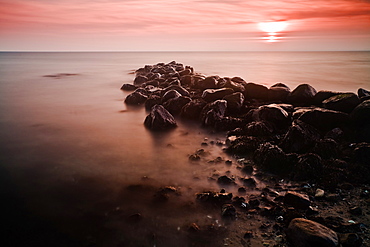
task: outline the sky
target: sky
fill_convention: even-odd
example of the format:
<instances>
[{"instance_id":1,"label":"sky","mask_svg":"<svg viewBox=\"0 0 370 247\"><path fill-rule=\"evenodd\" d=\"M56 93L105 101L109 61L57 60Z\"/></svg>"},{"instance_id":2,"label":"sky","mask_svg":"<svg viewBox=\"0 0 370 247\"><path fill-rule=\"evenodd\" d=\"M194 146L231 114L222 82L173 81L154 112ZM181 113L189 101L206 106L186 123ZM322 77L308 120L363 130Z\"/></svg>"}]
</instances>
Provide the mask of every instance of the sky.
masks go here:
<instances>
[{"instance_id":1,"label":"sky","mask_svg":"<svg viewBox=\"0 0 370 247\"><path fill-rule=\"evenodd\" d=\"M7 51L271 51L315 51L348 50L370 50L370 0L314 0L306 1L284 0L280 1L268 0L170 0L166 1L160 0L0 0L0 51ZM276 25L284 30L276 29Z\"/></svg>"}]
</instances>

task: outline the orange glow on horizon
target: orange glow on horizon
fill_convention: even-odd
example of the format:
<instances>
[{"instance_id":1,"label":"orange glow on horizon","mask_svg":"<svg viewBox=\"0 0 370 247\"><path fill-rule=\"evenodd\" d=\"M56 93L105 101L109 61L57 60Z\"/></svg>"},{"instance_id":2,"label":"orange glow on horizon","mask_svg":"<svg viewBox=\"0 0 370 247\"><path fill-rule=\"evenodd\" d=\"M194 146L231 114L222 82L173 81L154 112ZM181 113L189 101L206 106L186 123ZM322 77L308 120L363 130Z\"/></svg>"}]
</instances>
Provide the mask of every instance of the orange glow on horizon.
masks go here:
<instances>
[{"instance_id":1,"label":"orange glow on horizon","mask_svg":"<svg viewBox=\"0 0 370 247\"><path fill-rule=\"evenodd\" d=\"M288 22L283 21L280 21L276 22L262 22L258 23L258 26L260 30L266 33L269 36L261 38L265 41L271 43L278 42L282 40L282 37L278 37L278 35L288 27Z\"/></svg>"}]
</instances>

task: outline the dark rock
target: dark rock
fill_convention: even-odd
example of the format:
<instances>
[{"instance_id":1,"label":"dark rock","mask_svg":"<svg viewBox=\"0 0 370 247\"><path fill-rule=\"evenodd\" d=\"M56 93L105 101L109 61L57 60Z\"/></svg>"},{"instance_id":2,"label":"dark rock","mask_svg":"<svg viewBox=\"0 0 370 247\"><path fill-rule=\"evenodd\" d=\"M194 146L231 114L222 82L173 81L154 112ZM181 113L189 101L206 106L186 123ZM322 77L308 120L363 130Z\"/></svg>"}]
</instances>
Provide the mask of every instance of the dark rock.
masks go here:
<instances>
[{"instance_id":1,"label":"dark rock","mask_svg":"<svg viewBox=\"0 0 370 247\"><path fill-rule=\"evenodd\" d=\"M233 89L235 92L239 92L243 93L245 90L245 89L242 83L237 80L238 81L233 81L233 80L235 77L233 79L227 78L225 78L226 82L224 86L224 87Z\"/></svg>"},{"instance_id":2,"label":"dark rock","mask_svg":"<svg viewBox=\"0 0 370 247\"><path fill-rule=\"evenodd\" d=\"M324 138L336 140L335 141L341 140L340 139L343 137L344 133L342 129L338 128L335 128L329 131L325 134Z\"/></svg>"},{"instance_id":3,"label":"dark rock","mask_svg":"<svg viewBox=\"0 0 370 247\"><path fill-rule=\"evenodd\" d=\"M338 238L337 234L332 230L316 222L301 218L296 218L291 221L287 230L286 229L286 234L288 239L294 246L305 247L310 247L314 246L321 247L335 247L339 245Z\"/></svg>"},{"instance_id":4,"label":"dark rock","mask_svg":"<svg viewBox=\"0 0 370 247\"><path fill-rule=\"evenodd\" d=\"M209 89L213 89L218 88L218 82L215 76L209 76L202 80L195 81L194 87L202 90Z\"/></svg>"},{"instance_id":5,"label":"dark rock","mask_svg":"<svg viewBox=\"0 0 370 247\"><path fill-rule=\"evenodd\" d=\"M134 80L134 85L139 86L144 83L148 81L148 78L146 76L142 75L138 75Z\"/></svg>"},{"instance_id":6,"label":"dark rock","mask_svg":"<svg viewBox=\"0 0 370 247\"><path fill-rule=\"evenodd\" d=\"M231 81L242 85L246 84L245 80L240 77L234 77L230 79L232 80Z\"/></svg>"},{"instance_id":7,"label":"dark rock","mask_svg":"<svg viewBox=\"0 0 370 247\"><path fill-rule=\"evenodd\" d=\"M369 166L370 166L370 144L368 143L361 143L357 145L353 152L353 158L356 163L363 164Z\"/></svg>"},{"instance_id":8,"label":"dark rock","mask_svg":"<svg viewBox=\"0 0 370 247\"><path fill-rule=\"evenodd\" d=\"M204 100L198 99L194 99L188 103L182 108L181 115L183 118L190 119L199 119L201 113L203 109L206 105L207 104Z\"/></svg>"},{"instance_id":9,"label":"dark rock","mask_svg":"<svg viewBox=\"0 0 370 247\"><path fill-rule=\"evenodd\" d=\"M349 211L349 213L353 214L351 215L355 215L359 216L363 214L363 212L362 208L355 206L356 207L351 207Z\"/></svg>"},{"instance_id":10,"label":"dark rock","mask_svg":"<svg viewBox=\"0 0 370 247\"><path fill-rule=\"evenodd\" d=\"M319 140L315 145L313 149L313 153L314 152L320 156L321 158L326 159L333 158L337 157L338 153L338 143L332 139L321 139L323 140Z\"/></svg>"},{"instance_id":11,"label":"dark rock","mask_svg":"<svg viewBox=\"0 0 370 247\"><path fill-rule=\"evenodd\" d=\"M308 196L303 194L298 193L293 191L289 191L285 194L284 199L284 201L283 201L285 205L292 206L297 209L306 209L310 206L311 202Z\"/></svg>"},{"instance_id":12,"label":"dark rock","mask_svg":"<svg viewBox=\"0 0 370 247\"><path fill-rule=\"evenodd\" d=\"M313 127L299 120L292 123L294 124L291 126L279 145L285 152L290 153L301 153L306 151L310 148L320 139L320 135L317 130Z\"/></svg>"},{"instance_id":13,"label":"dark rock","mask_svg":"<svg viewBox=\"0 0 370 247\"><path fill-rule=\"evenodd\" d=\"M252 174L254 170L253 166L251 165L244 165L242 169L241 170L243 173L248 174Z\"/></svg>"},{"instance_id":14,"label":"dark rock","mask_svg":"<svg viewBox=\"0 0 370 247\"><path fill-rule=\"evenodd\" d=\"M192 232L196 232L200 231L200 227L195 223L191 223L188 228L188 231Z\"/></svg>"},{"instance_id":15,"label":"dark rock","mask_svg":"<svg viewBox=\"0 0 370 247\"><path fill-rule=\"evenodd\" d=\"M180 114L183 107L191 101L191 97L181 96L179 97L170 99L163 104L163 105L172 115L176 115Z\"/></svg>"},{"instance_id":16,"label":"dark rock","mask_svg":"<svg viewBox=\"0 0 370 247\"><path fill-rule=\"evenodd\" d=\"M369 97L370 95L370 91L366 90L362 88L359 88L357 92L358 93L358 97L360 98L365 97Z\"/></svg>"},{"instance_id":17,"label":"dark rock","mask_svg":"<svg viewBox=\"0 0 370 247\"><path fill-rule=\"evenodd\" d=\"M253 232L249 230L245 232L243 238L250 239L248 238L253 238Z\"/></svg>"},{"instance_id":18,"label":"dark rock","mask_svg":"<svg viewBox=\"0 0 370 247\"><path fill-rule=\"evenodd\" d=\"M167 92L171 90L175 90L180 94L183 96L185 96L190 97L190 93L183 87L179 85L172 85L170 86L166 87L168 88L163 89L162 94L162 96L167 93Z\"/></svg>"},{"instance_id":19,"label":"dark rock","mask_svg":"<svg viewBox=\"0 0 370 247\"><path fill-rule=\"evenodd\" d=\"M258 121L259 122L254 121L247 124L244 129L244 134L250 136L254 136L258 137L269 136L273 133L273 127L268 122L264 122Z\"/></svg>"},{"instance_id":20,"label":"dark rock","mask_svg":"<svg viewBox=\"0 0 370 247\"><path fill-rule=\"evenodd\" d=\"M191 75L192 73L193 72L189 69L185 69L179 72L180 76Z\"/></svg>"},{"instance_id":21,"label":"dark rock","mask_svg":"<svg viewBox=\"0 0 370 247\"><path fill-rule=\"evenodd\" d=\"M175 120L173 116L161 105L156 105L154 106L153 106L150 113L146 118L144 124L147 128L154 130L164 130L176 127L177 125Z\"/></svg>"},{"instance_id":22,"label":"dark rock","mask_svg":"<svg viewBox=\"0 0 370 247\"><path fill-rule=\"evenodd\" d=\"M313 102L313 98L316 94L317 93L316 91L311 85L307 84L301 84L295 88L289 95L287 99L290 102L297 105L309 105Z\"/></svg>"},{"instance_id":23,"label":"dark rock","mask_svg":"<svg viewBox=\"0 0 370 247\"><path fill-rule=\"evenodd\" d=\"M181 95L178 91L174 90L170 90L166 92L162 97L162 102L165 102L169 100L170 99L172 99L180 97Z\"/></svg>"},{"instance_id":24,"label":"dark rock","mask_svg":"<svg viewBox=\"0 0 370 247\"><path fill-rule=\"evenodd\" d=\"M148 99L145 102L145 109L148 111L150 111L154 105L159 104L161 104L162 100L160 96L153 94L151 95L150 95Z\"/></svg>"},{"instance_id":25,"label":"dark rock","mask_svg":"<svg viewBox=\"0 0 370 247\"><path fill-rule=\"evenodd\" d=\"M268 98L268 92L269 92L268 88L262 85L257 84L253 83L246 83L244 86L245 90L244 94L245 94L246 99L256 99L267 100Z\"/></svg>"},{"instance_id":26,"label":"dark rock","mask_svg":"<svg viewBox=\"0 0 370 247\"><path fill-rule=\"evenodd\" d=\"M224 185L230 185L235 184L235 180L232 178L225 175L224 176L220 176L217 180L218 183Z\"/></svg>"},{"instance_id":27,"label":"dark rock","mask_svg":"<svg viewBox=\"0 0 370 247\"><path fill-rule=\"evenodd\" d=\"M249 187L256 187L257 183L255 179L253 178L244 178L243 180L242 178L243 185Z\"/></svg>"},{"instance_id":28,"label":"dark rock","mask_svg":"<svg viewBox=\"0 0 370 247\"><path fill-rule=\"evenodd\" d=\"M259 146L259 147L255 152L253 156L253 159L256 164L261 167L269 171L280 174L285 172L289 170L290 167L285 153L284 153L282 149L277 146L267 142Z\"/></svg>"},{"instance_id":29,"label":"dark rock","mask_svg":"<svg viewBox=\"0 0 370 247\"><path fill-rule=\"evenodd\" d=\"M254 195L250 195L248 202L248 204L249 204L251 208L258 208L261 203L260 202L258 198Z\"/></svg>"},{"instance_id":30,"label":"dark rock","mask_svg":"<svg viewBox=\"0 0 370 247\"><path fill-rule=\"evenodd\" d=\"M340 242L342 247L361 247L363 243L363 239L355 233L349 233L345 234L340 234Z\"/></svg>"},{"instance_id":31,"label":"dark rock","mask_svg":"<svg viewBox=\"0 0 370 247\"><path fill-rule=\"evenodd\" d=\"M302 121L311 125L319 130L326 131L330 130L336 127L340 127L349 123L350 118L348 114L342 112L324 109L322 108L313 108L315 109L308 110L303 113L298 119Z\"/></svg>"},{"instance_id":32,"label":"dark rock","mask_svg":"<svg viewBox=\"0 0 370 247\"><path fill-rule=\"evenodd\" d=\"M275 104L271 104L269 105L265 105L261 106L256 109L251 110L251 115L253 120L256 121L265 121L273 123L273 124L279 128L283 128L283 129L290 125L291 121L291 119L289 115L284 109L279 106Z\"/></svg>"},{"instance_id":33,"label":"dark rock","mask_svg":"<svg viewBox=\"0 0 370 247\"><path fill-rule=\"evenodd\" d=\"M119 89L126 91L133 91L137 89L137 86L136 86L132 84L123 84L121 88Z\"/></svg>"},{"instance_id":34,"label":"dark rock","mask_svg":"<svg viewBox=\"0 0 370 247\"><path fill-rule=\"evenodd\" d=\"M146 99L147 101L148 96L137 90L132 93L126 96L125 103L131 105L139 105L145 103Z\"/></svg>"},{"instance_id":35,"label":"dark rock","mask_svg":"<svg viewBox=\"0 0 370 247\"><path fill-rule=\"evenodd\" d=\"M284 84L280 83L277 83L270 87L268 93L268 100L273 101L282 101L284 102L287 98L290 92L290 88Z\"/></svg>"},{"instance_id":36,"label":"dark rock","mask_svg":"<svg viewBox=\"0 0 370 247\"><path fill-rule=\"evenodd\" d=\"M293 172L294 174L294 179L298 180L317 179L321 177L323 169L322 160L317 154L309 153L301 155L300 154L298 162L295 167Z\"/></svg>"},{"instance_id":37,"label":"dark rock","mask_svg":"<svg viewBox=\"0 0 370 247\"><path fill-rule=\"evenodd\" d=\"M203 125L206 126L214 126L216 122L221 120L225 115L227 107L227 101L223 100L217 100L216 102L210 103L204 107L201 113L201 120Z\"/></svg>"},{"instance_id":38,"label":"dark rock","mask_svg":"<svg viewBox=\"0 0 370 247\"><path fill-rule=\"evenodd\" d=\"M196 196L197 200L201 202L210 203L222 203L222 204L231 202L233 196L232 193L227 193L209 192L204 192L202 193L197 193Z\"/></svg>"},{"instance_id":39,"label":"dark rock","mask_svg":"<svg viewBox=\"0 0 370 247\"><path fill-rule=\"evenodd\" d=\"M233 94L234 90L230 88L221 88L219 89L207 89L203 91L202 96L203 99L208 102L213 102L213 101L221 99L227 95Z\"/></svg>"},{"instance_id":40,"label":"dark rock","mask_svg":"<svg viewBox=\"0 0 370 247\"><path fill-rule=\"evenodd\" d=\"M351 114L351 118L353 122L356 126L361 126L370 125L370 100L367 100L363 102L356 107L354 109Z\"/></svg>"},{"instance_id":41,"label":"dark rock","mask_svg":"<svg viewBox=\"0 0 370 247\"><path fill-rule=\"evenodd\" d=\"M193 76L191 75L183 75L185 76L181 76L180 81L181 85L186 86L191 86L193 83Z\"/></svg>"},{"instance_id":42,"label":"dark rock","mask_svg":"<svg viewBox=\"0 0 370 247\"><path fill-rule=\"evenodd\" d=\"M317 92L315 96L313 98L313 104L319 106L321 106L323 101L333 96L340 94L339 92L327 91L321 91Z\"/></svg>"},{"instance_id":43,"label":"dark rock","mask_svg":"<svg viewBox=\"0 0 370 247\"><path fill-rule=\"evenodd\" d=\"M240 155L245 155L251 152L252 151L256 150L261 143L262 141L256 137L248 136L242 136L237 138L231 142L229 147L226 150L228 153Z\"/></svg>"},{"instance_id":44,"label":"dark rock","mask_svg":"<svg viewBox=\"0 0 370 247\"><path fill-rule=\"evenodd\" d=\"M331 97L323 101L323 106L328 109L349 113L351 113L354 108L360 104L360 101L357 95L353 93L343 93Z\"/></svg>"},{"instance_id":45,"label":"dark rock","mask_svg":"<svg viewBox=\"0 0 370 247\"><path fill-rule=\"evenodd\" d=\"M224 96L223 99L227 101L227 108L229 112L238 112L241 108L243 106L244 100L244 96L241 92L237 92L229 95Z\"/></svg>"},{"instance_id":46,"label":"dark rock","mask_svg":"<svg viewBox=\"0 0 370 247\"><path fill-rule=\"evenodd\" d=\"M245 124L245 120L244 120L240 118L228 117L224 117L222 118L217 120L214 125L215 129L221 131L225 131L232 130L240 126Z\"/></svg>"},{"instance_id":47,"label":"dark rock","mask_svg":"<svg viewBox=\"0 0 370 247\"><path fill-rule=\"evenodd\" d=\"M236 211L235 207L231 204L225 204L222 206L221 215L224 217L236 217Z\"/></svg>"}]
</instances>

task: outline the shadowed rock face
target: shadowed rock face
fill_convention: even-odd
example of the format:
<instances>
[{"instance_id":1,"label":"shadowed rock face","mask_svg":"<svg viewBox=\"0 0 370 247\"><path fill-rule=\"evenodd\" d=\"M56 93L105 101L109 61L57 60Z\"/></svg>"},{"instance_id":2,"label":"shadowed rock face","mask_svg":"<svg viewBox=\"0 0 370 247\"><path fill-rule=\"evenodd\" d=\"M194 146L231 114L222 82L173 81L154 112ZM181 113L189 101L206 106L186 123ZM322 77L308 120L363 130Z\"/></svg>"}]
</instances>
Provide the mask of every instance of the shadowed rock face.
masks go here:
<instances>
[{"instance_id":1,"label":"shadowed rock face","mask_svg":"<svg viewBox=\"0 0 370 247\"><path fill-rule=\"evenodd\" d=\"M175 120L173 116L161 105L157 105L153 106L151 111L149 115L146 118L144 123L147 128L154 130L164 130L176 127L177 125Z\"/></svg>"},{"instance_id":2,"label":"shadowed rock face","mask_svg":"<svg viewBox=\"0 0 370 247\"><path fill-rule=\"evenodd\" d=\"M317 92L316 91L311 85L307 84L302 84L298 86L289 94L289 95L287 100L291 103L299 105L310 105L313 101L313 99Z\"/></svg>"},{"instance_id":3,"label":"shadowed rock face","mask_svg":"<svg viewBox=\"0 0 370 247\"><path fill-rule=\"evenodd\" d=\"M360 100L356 94L352 93L343 93L331 97L327 99L322 102L325 108L332 110L339 111L347 113L351 113L354 108L358 105L360 104Z\"/></svg>"}]
</instances>

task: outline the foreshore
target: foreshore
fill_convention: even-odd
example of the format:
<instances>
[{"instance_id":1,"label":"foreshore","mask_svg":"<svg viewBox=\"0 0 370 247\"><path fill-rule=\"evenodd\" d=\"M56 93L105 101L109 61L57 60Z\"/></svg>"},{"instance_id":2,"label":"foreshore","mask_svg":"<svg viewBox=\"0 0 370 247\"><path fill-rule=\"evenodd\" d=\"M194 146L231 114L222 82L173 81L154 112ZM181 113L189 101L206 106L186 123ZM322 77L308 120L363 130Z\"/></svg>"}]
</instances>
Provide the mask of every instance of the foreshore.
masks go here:
<instances>
[{"instance_id":1,"label":"foreshore","mask_svg":"<svg viewBox=\"0 0 370 247\"><path fill-rule=\"evenodd\" d=\"M194 222L188 226L190 242L195 246L201 246L201 241L210 241L213 235L220 235L225 242L214 245L249 246L297 246L297 243L308 243L326 246L367 246L369 242L370 154L370 92L360 87L357 92L318 91L309 84L301 84L292 90L283 83L278 83L270 87L246 81L239 77L227 78L216 75L204 75L195 72L194 68L175 62L144 66L136 70L133 84L124 84L121 89L132 91L125 99L126 105L145 106L148 116L143 120L145 127L153 131L168 131L177 126L177 119L197 122L201 125L216 132L226 133L224 141L206 140L201 144L206 148L199 149L189 156L189 165L202 161L210 163L225 163L225 166L235 166L238 172L210 177L223 188L219 191L198 191L194 196L194 200L203 205L219 210L221 218L230 223L227 229L215 226L201 225ZM208 161L206 146L221 145L229 159L222 157ZM179 191L174 187L165 187L156 192L156 199L165 202ZM229 188L237 188L238 195L227 192ZM315 232L309 232L307 228L314 228ZM140 218L140 214L132 217Z\"/></svg>"}]
</instances>

